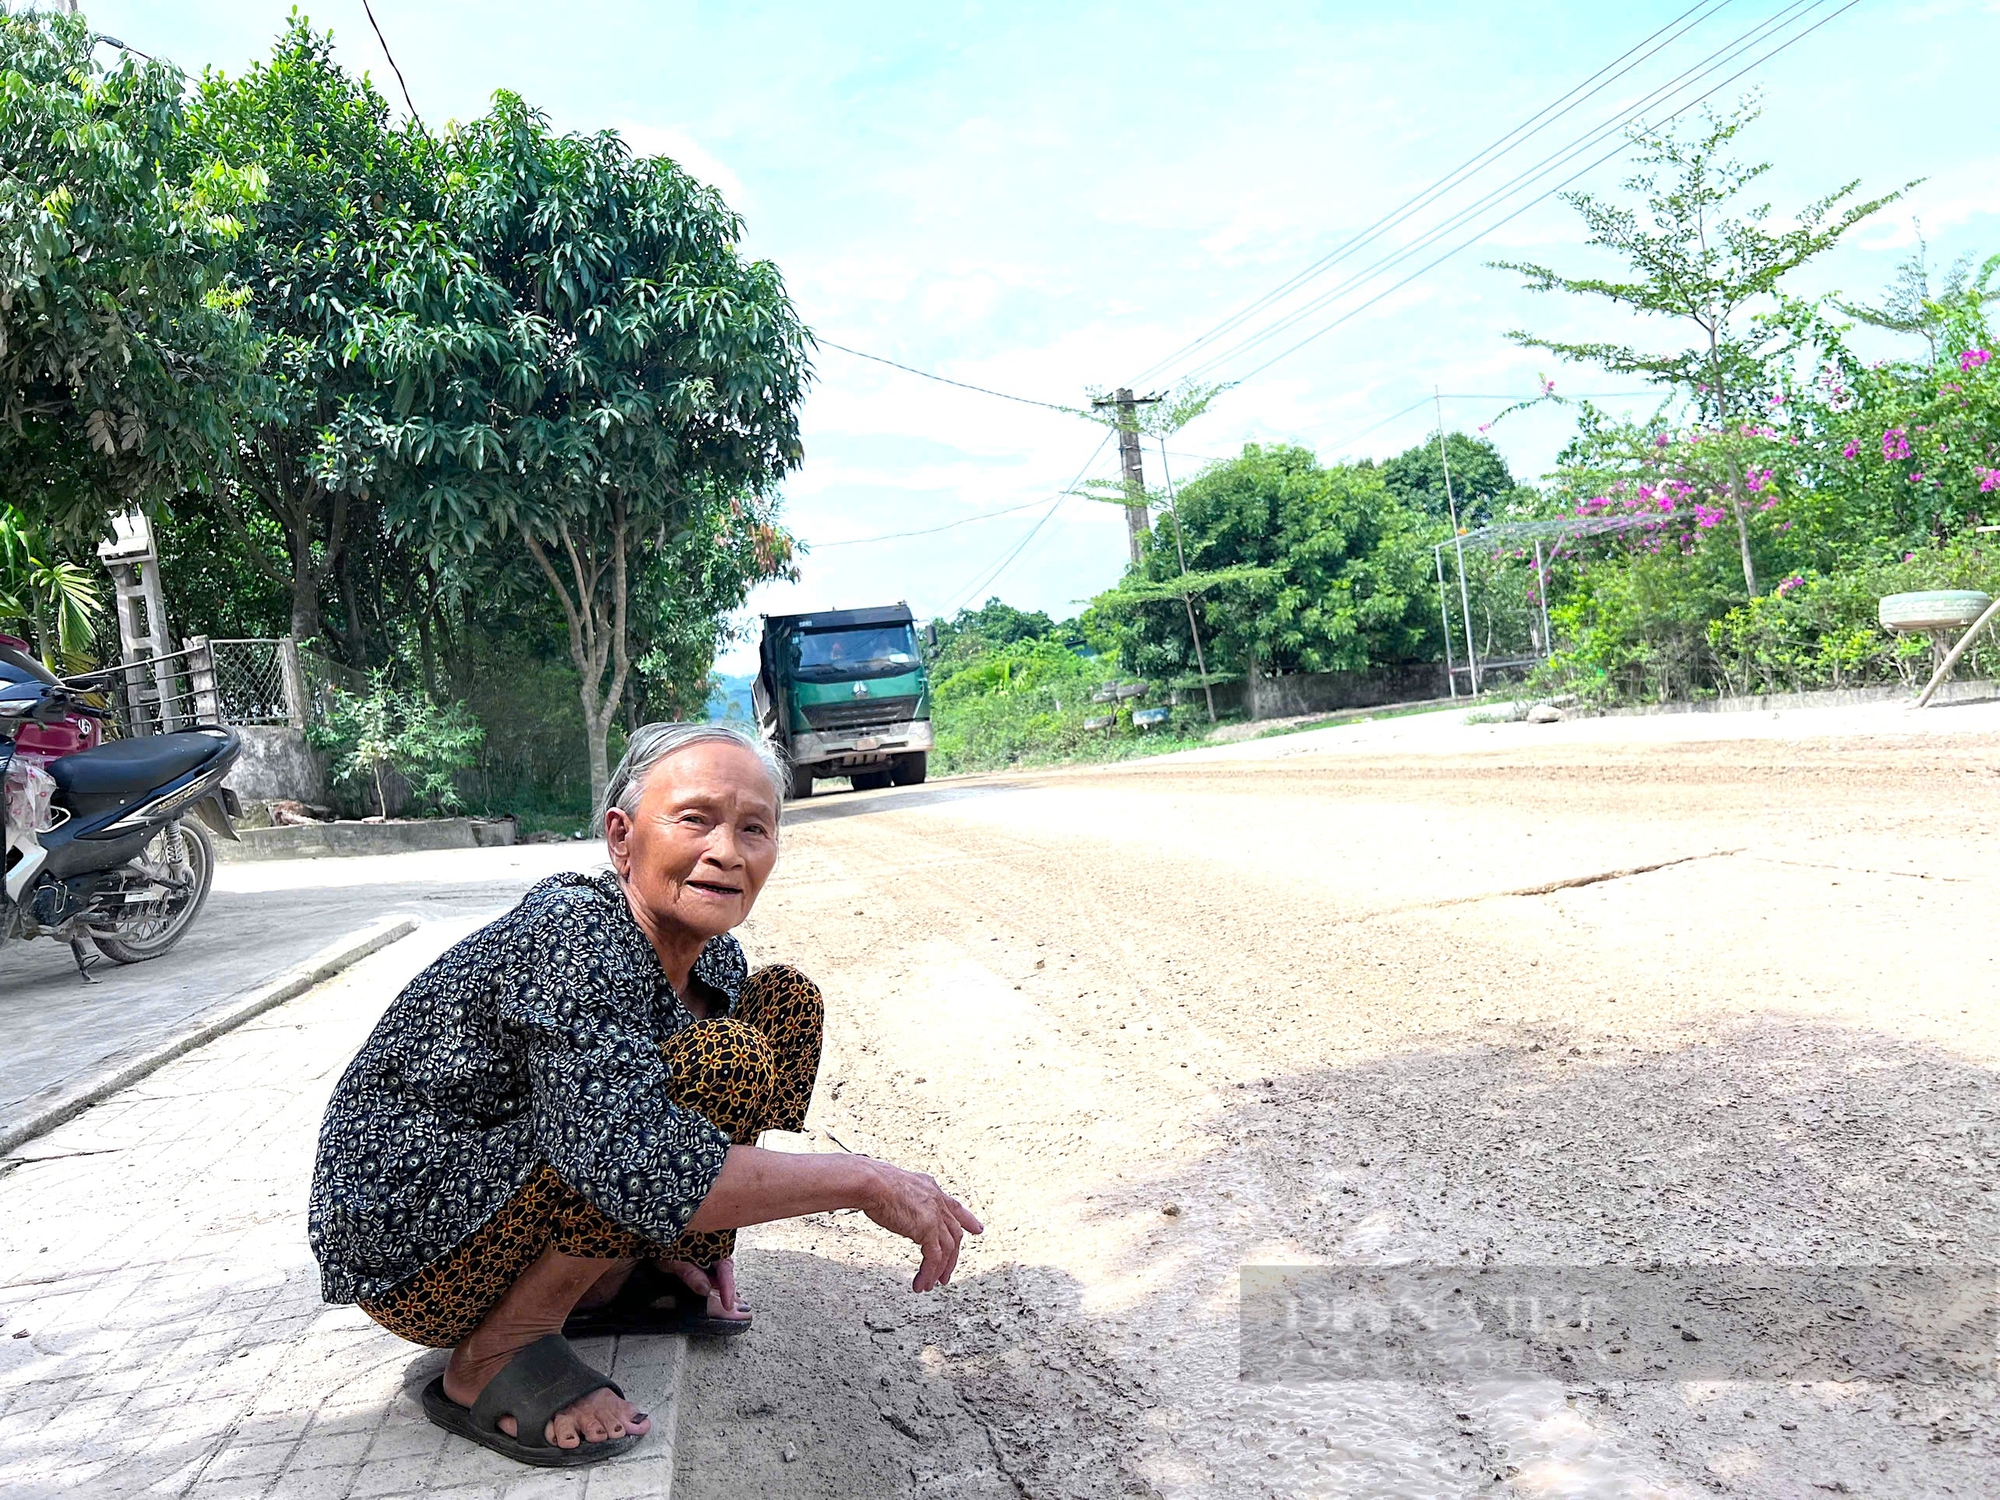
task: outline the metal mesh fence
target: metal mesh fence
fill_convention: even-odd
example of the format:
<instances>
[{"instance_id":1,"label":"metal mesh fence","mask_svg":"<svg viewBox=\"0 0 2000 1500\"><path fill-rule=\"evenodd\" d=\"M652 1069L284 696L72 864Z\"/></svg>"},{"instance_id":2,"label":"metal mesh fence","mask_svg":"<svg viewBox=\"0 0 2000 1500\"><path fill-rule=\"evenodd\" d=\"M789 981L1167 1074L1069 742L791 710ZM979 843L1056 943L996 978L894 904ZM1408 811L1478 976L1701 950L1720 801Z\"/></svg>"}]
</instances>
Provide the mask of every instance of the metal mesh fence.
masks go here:
<instances>
[{"instance_id":1,"label":"metal mesh fence","mask_svg":"<svg viewBox=\"0 0 2000 1500\"><path fill-rule=\"evenodd\" d=\"M272 638L195 640L186 649L160 658L122 664L99 675L110 709L107 732L125 737L175 731L200 723L239 725L303 725L323 716L332 707L335 691L362 693L368 689L365 675L312 652L295 649L288 640Z\"/></svg>"},{"instance_id":2,"label":"metal mesh fence","mask_svg":"<svg viewBox=\"0 0 2000 1500\"><path fill-rule=\"evenodd\" d=\"M335 662L314 652L301 649L298 653L303 675L309 714L322 714L331 706L333 692L338 691L353 694L365 694L368 690L367 678L363 673Z\"/></svg>"},{"instance_id":3,"label":"metal mesh fence","mask_svg":"<svg viewBox=\"0 0 2000 1500\"><path fill-rule=\"evenodd\" d=\"M284 679L282 641L271 639L211 640L210 644L221 717L224 723L239 725L288 724L292 721Z\"/></svg>"}]
</instances>

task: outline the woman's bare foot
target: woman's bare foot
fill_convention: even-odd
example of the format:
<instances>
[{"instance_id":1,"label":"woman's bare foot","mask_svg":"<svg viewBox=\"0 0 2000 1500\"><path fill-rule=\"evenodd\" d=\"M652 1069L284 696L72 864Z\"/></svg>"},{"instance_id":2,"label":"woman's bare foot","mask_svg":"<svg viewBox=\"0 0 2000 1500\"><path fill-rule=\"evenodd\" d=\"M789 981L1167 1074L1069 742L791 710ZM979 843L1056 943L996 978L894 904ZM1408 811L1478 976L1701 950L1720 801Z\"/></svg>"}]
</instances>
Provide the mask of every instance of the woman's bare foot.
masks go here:
<instances>
[{"instance_id":1,"label":"woman's bare foot","mask_svg":"<svg viewBox=\"0 0 2000 1500\"><path fill-rule=\"evenodd\" d=\"M578 1301L611 1275L628 1272L633 1262L610 1262L563 1255L551 1249L543 1252L467 1339L453 1350L442 1379L446 1397L468 1408L519 1351L547 1334L558 1332ZM650 1418L607 1386L578 1399L554 1415L545 1426L544 1441L565 1449L650 1431ZM513 1416L501 1416L498 1426L510 1436L519 1436Z\"/></svg>"}]
</instances>

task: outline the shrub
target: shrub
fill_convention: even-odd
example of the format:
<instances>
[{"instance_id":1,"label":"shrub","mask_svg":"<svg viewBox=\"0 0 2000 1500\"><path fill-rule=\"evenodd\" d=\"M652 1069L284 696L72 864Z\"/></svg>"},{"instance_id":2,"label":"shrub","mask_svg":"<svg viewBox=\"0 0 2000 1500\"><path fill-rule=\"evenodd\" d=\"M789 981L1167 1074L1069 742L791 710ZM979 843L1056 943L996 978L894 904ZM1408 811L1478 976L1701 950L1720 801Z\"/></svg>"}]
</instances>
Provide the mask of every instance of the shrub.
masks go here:
<instances>
[{"instance_id":1,"label":"shrub","mask_svg":"<svg viewBox=\"0 0 2000 1500\"><path fill-rule=\"evenodd\" d=\"M386 673L377 673L366 696L336 691L325 717L307 728L307 738L314 747L331 753L334 784L353 792L364 808L372 785L377 810L387 816L391 804L385 779L392 773L408 785L410 800L433 815L446 814L462 806L456 784L457 773L472 765L484 732L461 703L437 704L423 694L393 688Z\"/></svg>"}]
</instances>

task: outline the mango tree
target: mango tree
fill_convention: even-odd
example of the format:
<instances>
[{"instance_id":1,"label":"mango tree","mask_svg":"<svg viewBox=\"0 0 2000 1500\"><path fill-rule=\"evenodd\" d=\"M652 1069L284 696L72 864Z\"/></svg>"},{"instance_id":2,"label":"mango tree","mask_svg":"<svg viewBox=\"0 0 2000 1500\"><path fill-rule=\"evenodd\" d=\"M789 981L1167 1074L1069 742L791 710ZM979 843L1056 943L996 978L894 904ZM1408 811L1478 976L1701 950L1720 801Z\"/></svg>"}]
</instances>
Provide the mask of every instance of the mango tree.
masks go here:
<instances>
[{"instance_id":1,"label":"mango tree","mask_svg":"<svg viewBox=\"0 0 2000 1500\"><path fill-rule=\"evenodd\" d=\"M80 17L26 12L0 15L0 493L31 524L86 542L100 532L110 514L207 480L229 451L232 420L256 361L256 348L216 254L243 230L242 214L262 187L257 172L217 161L186 169L175 147L184 118L183 78L174 68L97 45Z\"/></svg>"},{"instance_id":2,"label":"mango tree","mask_svg":"<svg viewBox=\"0 0 2000 1500\"><path fill-rule=\"evenodd\" d=\"M807 374L806 337L775 266L740 254L741 223L716 193L664 158L635 158L616 133L558 135L520 98L501 92L491 113L450 138L439 229L407 266L389 270L398 305L358 333L357 347L395 393L391 414L362 416L346 430L361 463L374 466L391 522L432 555L520 546L561 606L584 714L593 797L601 797L608 775L607 741L633 673L634 582L650 556L701 530L701 516L767 490L799 461L798 411Z\"/></svg>"}]
</instances>

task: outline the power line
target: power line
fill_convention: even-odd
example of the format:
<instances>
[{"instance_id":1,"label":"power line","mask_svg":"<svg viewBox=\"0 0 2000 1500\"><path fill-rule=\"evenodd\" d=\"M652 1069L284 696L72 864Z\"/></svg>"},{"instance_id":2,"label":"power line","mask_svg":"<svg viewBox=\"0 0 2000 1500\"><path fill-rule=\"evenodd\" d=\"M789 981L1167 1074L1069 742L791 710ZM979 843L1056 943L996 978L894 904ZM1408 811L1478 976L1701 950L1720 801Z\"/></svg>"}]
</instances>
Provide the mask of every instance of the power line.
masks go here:
<instances>
[{"instance_id":1,"label":"power line","mask_svg":"<svg viewBox=\"0 0 2000 1500\"><path fill-rule=\"evenodd\" d=\"M1107 432L1070 482L1055 497L1051 505L999 564L958 595L943 613L948 615L954 613L982 590L992 586L1053 516L1074 490L1110 440L1111 433Z\"/></svg>"},{"instance_id":2,"label":"power line","mask_svg":"<svg viewBox=\"0 0 2000 1500\"><path fill-rule=\"evenodd\" d=\"M1523 400L1517 393L1434 393L1433 398L1423 398L1362 429L1324 446L1327 452L1338 453L1359 439L1374 432L1423 406L1439 400ZM1578 399L1608 399L1659 394L1654 390L1621 392L1572 392Z\"/></svg>"},{"instance_id":3,"label":"power line","mask_svg":"<svg viewBox=\"0 0 2000 1500\"><path fill-rule=\"evenodd\" d=\"M362 0L364 10L399 84L411 116L421 131L425 128L411 98L407 85L373 13L369 0Z\"/></svg>"},{"instance_id":4,"label":"power line","mask_svg":"<svg viewBox=\"0 0 2000 1500\"><path fill-rule=\"evenodd\" d=\"M1061 412L1071 415L1087 415L1078 408L1018 396L952 379L815 336L818 344L853 356L885 365L921 378L1013 402Z\"/></svg>"},{"instance_id":5,"label":"power line","mask_svg":"<svg viewBox=\"0 0 2000 1500\"><path fill-rule=\"evenodd\" d=\"M1135 386L1196 349L1245 322L1256 313L1315 276L1509 152L1691 30L1693 26L1725 7L1732 0L1702 0L1463 162L1459 166L1328 253L1202 335L1185 344L1134 377ZM1626 66L1618 66L1677 26L1682 29ZM1602 78L1597 87L1582 92Z\"/></svg>"},{"instance_id":6,"label":"power line","mask_svg":"<svg viewBox=\"0 0 2000 1500\"><path fill-rule=\"evenodd\" d=\"M1464 241L1429 262L1415 272L1369 298L1238 378L1236 384L1244 383L1403 287L1620 154L1626 148L1622 144L1600 157L1492 224L1486 225ZM1796 34L1663 118L1661 125L1671 121L1859 4L1862 0L1849 0L1840 8Z\"/></svg>"},{"instance_id":7,"label":"power line","mask_svg":"<svg viewBox=\"0 0 2000 1500\"><path fill-rule=\"evenodd\" d=\"M926 536L1018 513L1043 504L1043 498L1039 498L928 527L858 538L807 543L809 551L818 552L835 548L875 544ZM1447 393L1441 399L1523 400L1519 393L1500 393ZM1580 399L1605 399L1656 394L1652 391L1578 392L1573 394ZM1203 463L1225 463L1233 461L1232 457L1172 450L1172 455ZM1408 407L1332 446L1337 448L1390 422L1414 409Z\"/></svg>"},{"instance_id":8,"label":"power line","mask_svg":"<svg viewBox=\"0 0 2000 1500\"><path fill-rule=\"evenodd\" d=\"M1640 99L1621 114L1608 118L1421 234L1418 238L1348 276L1344 281L1218 353L1209 355L1189 373L1197 376L1243 354L1301 322L1346 294L1426 249L1526 185L1577 158L1610 135L1634 123L1647 108L1666 99L1734 60L1783 25L1803 18L1830 0L1793 0L1783 10L1749 29ZM1523 210L1540 202L1624 149L1622 144L1523 206ZM1669 122L1750 69L1746 68L1683 104L1659 122ZM1476 233L1467 245L1518 216L1519 210ZM1802 31L1754 64L1752 68L1810 32L1816 26Z\"/></svg>"},{"instance_id":9,"label":"power line","mask_svg":"<svg viewBox=\"0 0 2000 1500\"><path fill-rule=\"evenodd\" d=\"M965 525L992 519L1032 508L1043 503L1043 496L1033 500L926 528L861 538L852 538L811 544L811 550L819 551L837 547L864 545L934 534Z\"/></svg>"},{"instance_id":10,"label":"power line","mask_svg":"<svg viewBox=\"0 0 2000 1500\"><path fill-rule=\"evenodd\" d=\"M1239 340L1227 350L1203 357L1202 367L1218 365L1289 328L1381 273L1424 249L1537 178L1586 151L1608 135L1632 124L1647 108L1671 96L1717 66L1725 64L1789 18L1804 5L1815 8L1828 0L1791 0L1781 12L1758 23L1649 92L1628 103L1472 202L1450 212L1442 221L1419 233L1416 239L1385 254L1333 287Z\"/></svg>"}]
</instances>

